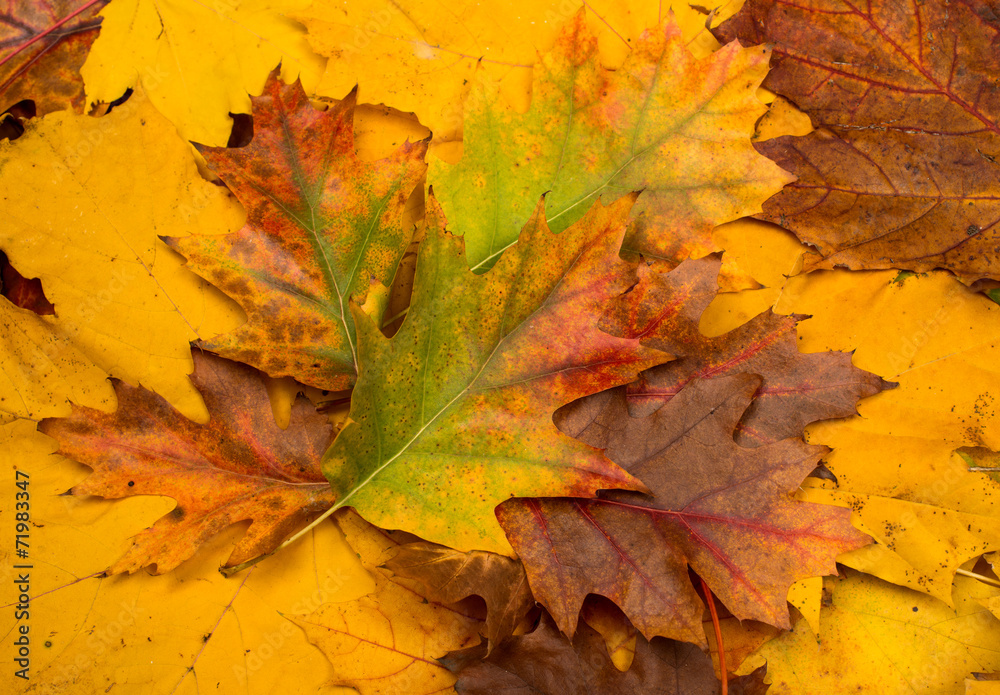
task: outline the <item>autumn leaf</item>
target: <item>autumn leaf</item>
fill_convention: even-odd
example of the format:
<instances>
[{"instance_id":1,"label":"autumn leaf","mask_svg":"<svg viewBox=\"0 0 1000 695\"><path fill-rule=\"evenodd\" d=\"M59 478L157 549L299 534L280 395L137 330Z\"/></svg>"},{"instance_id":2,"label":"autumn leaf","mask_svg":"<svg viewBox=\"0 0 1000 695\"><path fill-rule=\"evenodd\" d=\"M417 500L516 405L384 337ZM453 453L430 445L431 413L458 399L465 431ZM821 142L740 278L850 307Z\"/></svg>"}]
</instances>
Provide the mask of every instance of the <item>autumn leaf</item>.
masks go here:
<instances>
[{"instance_id":1,"label":"autumn leaf","mask_svg":"<svg viewBox=\"0 0 1000 695\"><path fill-rule=\"evenodd\" d=\"M631 197L607 207L597 204L580 223L556 236L546 226L541 204L519 240L490 272L479 277L469 271L461 239L446 233L440 210L429 204L426 240L420 245L411 307L399 332L389 340L360 310L353 309L359 337L360 377L352 395L350 421L325 456L322 466L337 496L337 507L349 505L379 527L412 530L425 539L461 550L510 550L499 527L492 520L494 506L509 497L544 493L589 496L600 488L643 486L595 451L558 432L550 420L553 410L578 397L630 381L638 372L667 358L663 354L598 330L597 310L632 283L632 266L618 257Z\"/></svg>"},{"instance_id":2,"label":"autumn leaf","mask_svg":"<svg viewBox=\"0 0 1000 695\"><path fill-rule=\"evenodd\" d=\"M325 62L308 47L302 27L283 15L306 6L310 0L242 0L237 3L205 3L174 0L118 0L104 8L101 33L81 70L89 103L114 101L123 95L127 89L141 87L157 109L175 125L183 138L211 146L226 146L234 123L230 114L251 113L250 95L260 94L271 71L281 64L281 76L287 84L299 78L313 87Z\"/></svg>"},{"instance_id":3,"label":"autumn leaf","mask_svg":"<svg viewBox=\"0 0 1000 695\"><path fill-rule=\"evenodd\" d=\"M717 227L713 232L713 238L718 246L726 250L722 257L723 265L720 271L719 283L721 292L734 293L744 290L765 289L769 291L756 293L768 297L763 307L774 305L787 278L798 274L801 270L803 255L809 250L800 243L793 234L775 225L751 218L740 219Z\"/></svg>"},{"instance_id":4,"label":"autumn leaf","mask_svg":"<svg viewBox=\"0 0 1000 695\"><path fill-rule=\"evenodd\" d=\"M100 21L96 14L109 0L82 3L78 0L43 0L27 3L16 0L5 0L0 7L0 113L25 100L33 101L33 117L68 108L81 113L85 104L83 84L79 71L97 35Z\"/></svg>"},{"instance_id":5,"label":"autumn leaf","mask_svg":"<svg viewBox=\"0 0 1000 695\"><path fill-rule=\"evenodd\" d=\"M823 455L823 450L790 438L750 450L733 442L733 430L760 385L760 377L744 374L693 382L648 418L629 418L621 389L584 401L558 422L563 430L596 447L651 488L652 497L629 492L604 492L597 500L513 499L500 506L496 515L525 566L533 594L549 609L563 633L574 635L580 606L589 592L612 598L648 639L658 635L702 644L702 605L688 578L688 565L703 578L736 618L757 620L781 627L789 626L786 601L789 588L796 579L833 572L836 554L865 545L867 539L850 526L846 511L795 502L790 496Z\"/></svg>"},{"instance_id":6,"label":"autumn leaf","mask_svg":"<svg viewBox=\"0 0 1000 695\"><path fill-rule=\"evenodd\" d=\"M583 624L571 643L559 631L550 616L543 614L540 624L533 632L507 641L487 656L483 645L450 654L442 662L459 676L454 690L460 694L487 695L503 691L544 695L581 694L599 692L603 694L715 695L721 691L709 658L693 645L660 639L649 642L639 637L633 666L626 672L618 671L605 650L603 638L593 629ZM762 680L763 672L730 681L729 692L742 695L761 695L768 690Z\"/></svg>"},{"instance_id":7,"label":"autumn leaf","mask_svg":"<svg viewBox=\"0 0 1000 695\"><path fill-rule=\"evenodd\" d=\"M996 673L989 674L977 673L973 673L970 678L965 679L965 686L964 695L997 695L1000 691L1000 674Z\"/></svg>"},{"instance_id":8,"label":"autumn leaf","mask_svg":"<svg viewBox=\"0 0 1000 695\"><path fill-rule=\"evenodd\" d=\"M486 602L487 612L484 634L490 650L512 634L536 603L530 591L523 566L519 561L502 555L478 551L462 553L446 547L421 542L402 545L384 565L396 575L413 579L420 583L424 596L437 603L456 603L472 596L480 596Z\"/></svg>"},{"instance_id":9,"label":"autumn leaf","mask_svg":"<svg viewBox=\"0 0 1000 695\"><path fill-rule=\"evenodd\" d=\"M954 592L955 610L931 597L851 571L846 577L824 579L823 635L817 640L804 621L797 623L791 631L763 645L742 667L745 672L766 660L772 695L801 694L803 682L809 684L809 693L963 693L964 679L970 672L997 669L1000 659L996 646L1000 637L1000 622L978 603L979 598L997 594L997 590L966 577L957 579Z\"/></svg>"},{"instance_id":10,"label":"autumn leaf","mask_svg":"<svg viewBox=\"0 0 1000 695\"><path fill-rule=\"evenodd\" d=\"M462 105L478 69L493 68L490 72L499 76L529 72L535 57L535 43L531 38L544 28L528 18L541 15L563 16L556 1L525 8L524 19L515 30L510 24L511 17L498 18L493 6L462 1L449 5L404 1L388 4L375 1L358 1L347 5L318 1L291 15L308 28L307 40L316 52L329 58L316 90L321 95L338 96L358 85L364 102L389 104L404 112L414 112L439 140L453 140L462 134ZM440 21L440 15L449 15L449 21Z\"/></svg>"},{"instance_id":11,"label":"autumn leaf","mask_svg":"<svg viewBox=\"0 0 1000 695\"><path fill-rule=\"evenodd\" d=\"M554 48L535 68L531 110L523 115L502 101L495 86L480 81L467 101L463 155L456 166L432 161L428 177L453 228L467 239L469 262L473 269L489 268L512 243L543 193L552 230L560 232L582 217L596 198L608 202L631 191L643 191L633 211L634 223L624 248L677 262L690 255L702 256L716 249L710 237L713 226L758 211L761 203L790 180L788 175L756 153L748 140L764 108L753 93L766 71L768 51L730 46L699 62L685 49L679 29L670 21L642 35L619 70L609 71L598 65L596 38L588 31L582 11L564 28Z\"/></svg>"},{"instance_id":12,"label":"autumn leaf","mask_svg":"<svg viewBox=\"0 0 1000 695\"><path fill-rule=\"evenodd\" d=\"M800 178L765 204L762 217L789 228L823 255L812 267L864 269L903 268L920 271L946 267L967 278L995 277L1000 254L1000 203L997 198L1000 102L994 81L1000 65L995 42L1000 23L989 3L978 1L956 5L938 0L905 6L881 2L863 6L839 0L815 0L798 4L761 0L748 0L739 14L716 31L721 40L739 39L746 44L774 44L774 65L763 86L786 97L809 114L818 130L805 137L783 137L758 145L758 149Z\"/></svg>"},{"instance_id":13,"label":"autumn leaf","mask_svg":"<svg viewBox=\"0 0 1000 695\"><path fill-rule=\"evenodd\" d=\"M329 58L316 90L319 95L337 97L358 84L362 102L390 105L404 112L412 112L433 132L438 151L450 161L458 154L446 149L462 139L464 106L478 78L496 82L507 100L519 108L529 101L533 66L556 39L560 26L585 6L589 26L600 42L602 65L617 68L632 49L633 42L646 28L659 23L668 12L675 15L686 45L698 56L708 55L719 46L705 26L705 16L681 0L653 5L627 4L606 0L547 0L529 3L506 2L501 5L467 0L438 1L398 0L387 5L379 0L357 0L346 5L328 0L315 0L307 9L289 14L308 28L307 40L316 52ZM716 9L714 25L734 14L739 4L729 1Z\"/></svg>"},{"instance_id":14,"label":"autumn leaf","mask_svg":"<svg viewBox=\"0 0 1000 695\"><path fill-rule=\"evenodd\" d=\"M237 230L243 217L238 205L225 191L201 178L188 144L178 138L172 127L139 92L103 118L91 118L64 111L27 121L25 134L13 141L0 141L0 201L6 216L0 235L0 248L23 276L40 279L46 295L56 308L56 316L29 319L33 326L47 325L52 337L41 337L34 328L13 329L31 332L36 350L26 344L4 356L5 368L46 375L46 383L58 384L57 371L65 378L80 354L106 373L135 385L140 383L160 394L192 418L205 418L204 407L187 377L191 366L189 341L234 328L243 320L238 307L207 283L182 268L180 260L162 242L157 235L186 236L195 225L206 234ZM64 412L42 412L29 387L22 392L26 403L18 413L38 418ZM85 388L97 391L106 390L103 376ZM72 344L72 352L58 347ZM96 407L96 401L78 402Z\"/></svg>"},{"instance_id":15,"label":"autumn leaf","mask_svg":"<svg viewBox=\"0 0 1000 695\"><path fill-rule=\"evenodd\" d=\"M0 512L31 545L0 544L0 647L8 652L30 626L30 691L194 694L204 692L453 692L723 692L713 675L771 664L777 692L986 692L996 674L998 526L997 296L994 194L997 12L986 5L785 5L753 0L734 25L776 41L776 47L717 46L710 32L744 0L714 6L545 0L540 4L426 0L225 0L80 0L4 8L0 3L0 97L0 171L0 458L19 474L0 478ZM764 690L759 669L749 684L729 678L729 692ZM880 258L889 271L828 270ZM868 573L824 580L840 566ZM30 588L14 573L30 563ZM29 593L30 618L15 612Z\"/></svg>"},{"instance_id":16,"label":"autumn leaf","mask_svg":"<svg viewBox=\"0 0 1000 695\"><path fill-rule=\"evenodd\" d=\"M30 620L32 648L29 692L103 692L106 688L131 693L193 695L208 682L228 684L252 691L286 687L290 673L295 673L295 692L315 693L322 685L329 667L325 657L286 616L308 613L328 601L348 601L369 593L375 585L333 522L316 528L309 537L236 579L227 579L217 571L219 557L229 553L245 529L236 524L207 541L202 551L169 573L156 575L141 572L104 577L103 570L131 546L130 536L151 525L175 504L166 497L136 496L118 500L60 494L89 476L90 469L56 455L57 442L35 430L35 423L24 419L0 427L0 458L30 476L31 512L31 585ZM17 622L12 605L3 615L0 649L16 654ZM14 557L9 546L0 550L0 580L14 588ZM16 489L14 476L4 476L0 493L13 501ZM1 595L5 604L18 598L7 587Z\"/></svg>"},{"instance_id":17,"label":"autumn leaf","mask_svg":"<svg viewBox=\"0 0 1000 695\"><path fill-rule=\"evenodd\" d=\"M448 691L455 680L448 671L435 661L450 651L475 644L479 641L480 619L462 605L445 605L428 598L415 589L415 584L395 579L389 571L373 566L382 555L395 553L398 540L367 523L348 510L338 515L338 523L374 579L374 592L353 601L326 603L310 615L290 617L305 632L309 640L322 650L333 666L335 677L328 685L352 686L362 695L381 693L401 693L424 695Z\"/></svg>"},{"instance_id":18,"label":"autumn leaf","mask_svg":"<svg viewBox=\"0 0 1000 695\"><path fill-rule=\"evenodd\" d=\"M33 418L68 415L71 409L70 402L106 411L114 410L115 405L114 392L106 381L107 375L65 336L53 330L51 325L31 310L18 307L6 300L0 300L0 341L2 360L0 367L0 415Z\"/></svg>"},{"instance_id":19,"label":"autumn leaf","mask_svg":"<svg viewBox=\"0 0 1000 695\"><path fill-rule=\"evenodd\" d=\"M860 403L858 418L813 424L808 429L809 441L833 447L825 462L840 483L835 490L811 481L802 495L813 501L851 506L859 523L878 543L842 556L839 562L949 602L955 573L968 560L1000 546L995 502L1000 484L981 473L974 473L954 451L968 446L1000 450L1000 422L988 384L995 383L1000 308L980 293L972 292L950 274L902 275L892 271L862 274L835 271L816 273L789 281L778 310L812 315L799 324L801 350L853 350L856 365L898 382L899 386Z\"/></svg>"},{"instance_id":20,"label":"autumn leaf","mask_svg":"<svg viewBox=\"0 0 1000 695\"><path fill-rule=\"evenodd\" d=\"M722 336L706 337L698 327L702 314L715 296L719 260L710 258L684 262L667 275L648 267L640 268L640 282L625 296L615 299L600 326L615 335L639 339L646 345L675 355L675 360L642 373L640 379L626 388L630 415L637 417L646 416L659 408L697 378L714 378L736 373L750 373L762 376L761 386L737 429L736 442L745 445L755 445L800 435L803 427L813 421L854 415L858 399L876 394L888 385L878 377L853 366L848 352L799 353L795 330L799 317L778 316L769 311Z\"/></svg>"},{"instance_id":21,"label":"autumn leaf","mask_svg":"<svg viewBox=\"0 0 1000 695\"><path fill-rule=\"evenodd\" d=\"M178 501L174 509L149 529L139 534L126 554L109 568L108 573L131 572L152 564L158 573L169 572L195 553L200 545L230 525L249 520L251 525L228 559L227 567L270 552L289 535L332 504L334 499L316 464L333 437L332 426L303 398L295 404L288 429L282 430L275 424L268 396L259 374L254 369L195 351L194 382L204 398L212 418L207 425L194 424L158 396L116 381L119 409L111 415L75 406L72 417L43 420L39 430L59 440L61 454L93 468L93 474L71 490L71 494L119 498L136 495L166 495Z\"/></svg>"},{"instance_id":22,"label":"autumn leaf","mask_svg":"<svg viewBox=\"0 0 1000 695\"><path fill-rule=\"evenodd\" d=\"M233 297L247 313L248 322L235 331L203 343L206 348L258 368L275 377L289 375L305 383L332 391L351 387L357 374L357 334L348 306L352 298L362 304L372 281L388 287L411 237L400 222L405 201L423 175L426 142L402 145L390 158L365 163L356 156L353 129L356 95L352 94L325 112L312 106L298 83L284 87L274 74L261 97L254 98L254 131L252 143L242 148L199 148L203 155L247 210L247 225L237 233L224 236L194 234L168 243L187 258L187 266Z\"/></svg>"}]
</instances>

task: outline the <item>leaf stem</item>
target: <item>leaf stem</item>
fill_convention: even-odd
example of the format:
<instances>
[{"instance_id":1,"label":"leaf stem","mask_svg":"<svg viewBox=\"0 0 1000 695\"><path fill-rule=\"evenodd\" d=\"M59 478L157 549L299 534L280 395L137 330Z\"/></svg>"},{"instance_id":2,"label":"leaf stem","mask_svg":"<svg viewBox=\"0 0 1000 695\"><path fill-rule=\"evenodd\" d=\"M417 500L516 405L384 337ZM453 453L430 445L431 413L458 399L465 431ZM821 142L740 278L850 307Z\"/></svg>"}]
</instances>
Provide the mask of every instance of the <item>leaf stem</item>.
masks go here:
<instances>
[{"instance_id":1,"label":"leaf stem","mask_svg":"<svg viewBox=\"0 0 1000 695\"><path fill-rule=\"evenodd\" d=\"M237 565L230 567L220 567L219 571L227 578L257 564L258 563L268 557L275 554L294 542L307 533L311 531L328 518L341 507L340 505L334 504L308 525L287 539L280 545L272 551L253 558Z\"/></svg>"},{"instance_id":2,"label":"leaf stem","mask_svg":"<svg viewBox=\"0 0 1000 695\"><path fill-rule=\"evenodd\" d=\"M699 577L709 609L713 626L718 649L719 661L719 666L721 677L721 695L728 695L728 678L722 634L713 594L705 580Z\"/></svg>"},{"instance_id":3,"label":"leaf stem","mask_svg":"<svg viewBox=\"0 0 1000 695\"><path fill-rule=\"evenodd\" d=\"M955 571L958 574L972 578L989 585L1000 587L1000 581L977 573L971 572L960 568Z\"/></svg>"},{"instance_id":4,"label":"leaf stem","mask_svg":"<svg viewBox=\"0 0 1000 695\"><path fill-rule=\"evenodd\" d=\"M400 318L406 315L409 311L409 307L407 307L402 310L391 317L383 320L380 327L385 328Z\"/></svg>"}]
</instances>

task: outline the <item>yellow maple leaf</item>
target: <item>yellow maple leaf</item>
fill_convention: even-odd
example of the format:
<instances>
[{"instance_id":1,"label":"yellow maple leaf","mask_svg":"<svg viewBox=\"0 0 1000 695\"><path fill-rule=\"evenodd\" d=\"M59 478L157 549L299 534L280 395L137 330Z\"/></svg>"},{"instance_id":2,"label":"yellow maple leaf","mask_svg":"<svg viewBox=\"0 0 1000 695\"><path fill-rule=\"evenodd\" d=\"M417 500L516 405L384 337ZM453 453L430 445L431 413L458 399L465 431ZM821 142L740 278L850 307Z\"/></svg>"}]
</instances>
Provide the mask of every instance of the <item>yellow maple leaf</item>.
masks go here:
<instances>
[{"instance_id":1,"label":"yellow maple leaf","mask_svg":"<svg viewBox=\"0 0 1000 695\"><path fill-rule=\"evenodd\" d=\"M418 591L416 582L392 576L390 571L376 567L399 545L388 533L368 524L351 510L344 510L336 517L346 536L375 580L374 592L353 601L329 602L310 615L293 618L312 642L326 654L333 666L336 675L330 685L352 686L362 695L381 693L406 693L410 695L428 695L450 690L456 679L448 670L434 661L452 651L478 644L481 619L460 604L446 605L430 602Z\"/></svg>"},{"instance_id":2,"label":"yellow maple leaf","mask_svg":"<svg viewBox=\"0 0 1000 695\"><path fill-rule=\"evenodd\" d=\"M159 235L186 236L196 227L203 233L227 233L240 228L244 215L238 203L223 189L201 179L190 146L177 137L172 125L138 92L102 119L60 112L27 122L25 134L13 142L0 142L0 193L6 216L0 243L13 265L28 276L40 278L57 314L42 319L58 337L37 339L50 363L84 357L106 372L133 384L140 383L160 393L187 416L205 421L204 405L186 376L193 369L188 342L234 329L245 320L240 309L227 297L182 266L182 260L159 239ZM38 363L36 372L52 384L53 369L28 356L28 364ZM25 332L37 320L22 315L18 324ZM18 356L7 353L5 372Z\"/></svg>"},{"instance_id":3,"label":"yellow maple leaf","mask_svg":"<svg viewBox=\"0 0 1000 695\"><path fill-rule=\"evenodd\" d=\"M302 10L289 13L308 28L308 41L317 52L330 58L315 90L322 95L339 99L358 83L360 101L387 104L402 111L413 111L432 132L437 143L461 140L464 104L478 72L500 86L503 95L522 111L530 98L531 70L540 53L552 48L559 27L584 5L578 0L545 0L541 3L445 2L441 0L404 0L388 3L377 0L362 0L346 3L318 0ZM650 26L659 25L667 11L676 11L687 45L699 56L707 55L719 45L705 27L705 16L679 0L664 6L628 4L602 0L588 4L588 25L598 35L604 63L610 67L619 65L631 49L631 42ZM735 13L742 3L730 1L717 10L713 20L716 24Z\"/></svg>"},{"instance_id":4,"label":"yellow maple leaf","mask_svg":"<svg viewBox=\"0 0 1000 695\"><path fill-rule=\"evenodd\" d=\"M69 401L105 411L113 411L116 401L105 372L93 364L73 343L68 337L60 333L52 320L6 302L0 302L0 355L0 413L35 419L52 416L67 416L70 411Z\"/></svg>"},{"instance_id":5,"label":"yellow maple leaf","mask_svg":"<svg viewBox=\"0 0 1000 695\"><path fill-rule=\"evenodd\" d=\"M996 595L999 591L969 578L958 578L954 593L955 610L926 595L889 584L869 576L853 573L845 578L826 579L827 604L823 609L823 638L818 640L802 620L789 632L766 643L741 665L739 673L748 673L766 661L771 685L768 695L864 693L894 694L899 693L961 693L968 672L1000 669L1000 654L995 647L1000 639L1000 622L978 603L981 598Z\"/></svg>"},{"instance_id":6,"label":"yellow maple leaf","mask_svg":"<svg viewBox=\"0 0 1000 695\"><path fill-rule=\"evenodd\" d=\"M174 123L183 137L209 146L226 146L232 127L231 113L250 113L250 95L261 94L268 74L281 62L283 79L289 84L299 77L311 93L325 62L312 52L305 41L303 28L283 15L306 6L309 0L229 0L204 3L193 0L118 0L104 8L101 32L81 70L84 79L88 103L109 102L121 97L127 89L141 86L158 109Z\"/></svg>"}]
</instances>

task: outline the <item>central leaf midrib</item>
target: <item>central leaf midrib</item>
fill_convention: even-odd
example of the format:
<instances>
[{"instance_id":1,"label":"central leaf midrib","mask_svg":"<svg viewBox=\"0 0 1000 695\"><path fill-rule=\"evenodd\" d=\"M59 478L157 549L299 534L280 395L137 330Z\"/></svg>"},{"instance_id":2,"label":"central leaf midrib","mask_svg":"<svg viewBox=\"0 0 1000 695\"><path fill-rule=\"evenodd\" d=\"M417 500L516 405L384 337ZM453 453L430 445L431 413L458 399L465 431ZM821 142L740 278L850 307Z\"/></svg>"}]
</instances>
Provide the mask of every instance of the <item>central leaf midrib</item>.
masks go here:
<instances>
[{"instance_id":1,"label":"central leaf midrib","mask_svg":"<svg viewBox=\"0 0 1000 695\"><path fill-rule=\"evenodd\" d=\"M310 214L310 223L307 224L282 205L281 207L307 232L306 236L317 257L319 267L327 282L336 292L339 308L339 318L343 328L344 336L351 351L352 358L356 372L358 367L357 351L344 307L344 296L340 289L332 265L316 228L316 213L317 203L313 200L314 196L308 187L309 180L305 173L301 163L293 134L289 127L288 117L284 103L278 99L279 119L286 142L292 174Z\"/></svg>"},{"instance_id":2,"label":"central leaf midrib","mask_svg":"<svg viewBox=\"0 0 1000 695\"><path fill-rule=\"evenodd\" d=\"M508 333L502 335L475 375L470 379L467 385L425 423L400 449L362 481L357 484L334 504L331 512L346 505L351 498L370 483L384 470L409 450L435 422L451 409L454 404L471 392L479 379L490 365L500 349L509 339L529 323L529 319L541 310L548 306L548 302L583 255L582 248L564 270L558 280L530 314ZM514 294L508 293L501 319L498 325L502 332L508 309ZM523 271L523 263L518 270ZM377 414L378 407L372 409Z\"/></svg>"},{"instance_id":3,"label":"central leaf midrib","mask_svg":"<svg viewBox=\"0 0 1000 695\"><path fill-rule=\"evenodd\" d=\"M701 106L693 111L685 118L677 123L668 131L655 141L641 150L635 151L638 135L644 124L643 117L659 76L659 70L663 59L657 63L656 73L633 132L631 149L632 153L624 162L601 183L588 193L584 194L547 218L549 224L610 187L613 181L628 167L637 160L642 158L652 149L658 147L671 138L676 137L678 131L698 116L704 114L704 108L715 99L727 84L722 82L713 93L701 102ZM517 241L516 239L508 245L492 253L471 269L476 270L482 267L511 247ZM654 189L659 190L665 188L657 185ZM567 140L571 129L567 128ZM679 188L677 190L685 190L690 187ZM556 190L553 184L551 190ZM571 116L575 111L571 110Z\"/></svg>"}]
</instances>

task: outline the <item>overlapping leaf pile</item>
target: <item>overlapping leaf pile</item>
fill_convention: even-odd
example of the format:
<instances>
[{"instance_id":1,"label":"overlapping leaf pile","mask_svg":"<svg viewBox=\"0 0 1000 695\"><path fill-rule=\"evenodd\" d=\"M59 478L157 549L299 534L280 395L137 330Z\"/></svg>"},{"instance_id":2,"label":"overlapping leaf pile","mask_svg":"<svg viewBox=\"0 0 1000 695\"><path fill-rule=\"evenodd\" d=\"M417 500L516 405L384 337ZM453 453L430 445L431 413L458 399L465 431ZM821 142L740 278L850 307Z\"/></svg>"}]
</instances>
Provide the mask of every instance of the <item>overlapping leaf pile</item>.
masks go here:
<instances>
[{"instance_id":1,"label":"overlapping leaf pile","mask_svg":"<svg viewBox=\"0 0 1000 695\"><path fill-rule=\"evenodd\" d=\"M949 391L932 409L935 426L895 424L897 408L927 420L916 389L940 382L938 372L909 373L932 363L954 382L961 371L941 348L967 321L993 328L998 314L986 298L948 278L820 272L792 278L724 265L714 228L749 214L781 223L820 251L806 268L951 270L967 283L995 278L995 54L984 48L983 27L1000 29L988 8L955 10L977 27L948 35L949 8L933 3L914 10L926 37L886 8L819 0L800 7L753 0L715 33L728 44L696 59L672 17L633 36L625 62L608 69L585 12L563 11L552 49L536 56L527 111L512 106L492 71L459 64L462 85L418 81L374 90L464 144L457 160L413 120L407 138L363 152L365 74L352 92L329 94L356 59L328 49L332 8L298 1L162 11L143 1L113 0L83 71L88 104L108 101L97 119L66 110L37 118L20 100L37 92L39 114L84 103L79 81L25 79L0 91L11 114L0 154L3 343L0 407L5 419L32 418L65 456L91 469L59 497L64 505L164 495L172 500L98 574L118 588L141 580L136 571L173 575L230 541L222 572L237 588L204 643L209 644L253 573L270 571L321 529L339 528L346 558L356 554L365 588L342 598L316 575L317 597L275 617L330 660L336 685L363 692L702 693L796 692L790 653L805 658L818 690L843 686L841 651L851 652L865 621L907 621L906 653L941 622L953 621L940 649L963 644L958 660L930 675L858 657L858 688L961 688L968 673L1000 670L995 651L997 591L966 576L951 593L956 572L989 581L982 554L1000 547L987 497L1000 490L989 478L938 493L888 487L863 470L863 446L911 447L919 470L945 470L935 456L987 466L1000 442L989 387ZM844 306L881 312L881 294L907 286L961 294L962 312L946 304L902 363L868 358L872 327L839 338L831 317L852 328ZM766 109L756 96L761 82L811 115L816 132L752 143ZM82 14L64 57L48 56L75 75L90 21ZM898 540L925 533L938 509L956 531L914 549ZM46 661L41 677L51 687L83 687L80 674ZM972 365L990 363L995 335L960 347ZM459 132L441 112L441 93L465 98ZM199 62L184 50L170 68L160 58L199 37L207 49ZM721 298L720 271L736 286L774 286ZM753 318L726 324L720 299ZM876 47L858 48L858 27L881 37ZM913 334L912 324L885 322L886 335ZM839 561L865 572L834 579ZM814 629L831 636L808 656ZM374 36L392 24L373 14ZM260 669L244 659L243 682ZM913 618L892 601L914 601Z\"/></svg>"}]
</instances>

